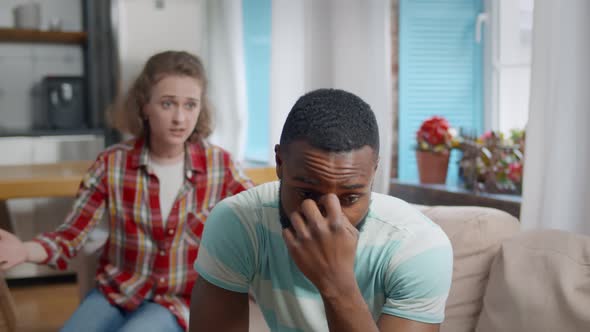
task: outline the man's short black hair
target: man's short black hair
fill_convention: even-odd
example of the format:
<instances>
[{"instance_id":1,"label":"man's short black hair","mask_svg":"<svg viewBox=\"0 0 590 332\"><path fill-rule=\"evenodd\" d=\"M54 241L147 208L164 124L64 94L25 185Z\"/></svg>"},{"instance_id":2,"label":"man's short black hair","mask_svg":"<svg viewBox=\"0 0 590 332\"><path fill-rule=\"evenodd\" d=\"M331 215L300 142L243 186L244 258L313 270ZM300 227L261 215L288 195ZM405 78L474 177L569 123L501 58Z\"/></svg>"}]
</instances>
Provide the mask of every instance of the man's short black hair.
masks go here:
<instances>
[{"instance_id":1,"label":"man's short black hair","mask_svg":"<svg viewBox=\"0 0 590 332\"><path fill-rule=\"evenodd\" d=\"M308 93L298 99L288 115L281 134L280 145L285 146L294 141L305 141L315 148L329 152L346 152L359 149L366 145L372 148L377 156L379 151L379 138L378 127L375 116L369 105L360 98L352 93L336 89L319 89Z\"/></svg>"}]
</instances>

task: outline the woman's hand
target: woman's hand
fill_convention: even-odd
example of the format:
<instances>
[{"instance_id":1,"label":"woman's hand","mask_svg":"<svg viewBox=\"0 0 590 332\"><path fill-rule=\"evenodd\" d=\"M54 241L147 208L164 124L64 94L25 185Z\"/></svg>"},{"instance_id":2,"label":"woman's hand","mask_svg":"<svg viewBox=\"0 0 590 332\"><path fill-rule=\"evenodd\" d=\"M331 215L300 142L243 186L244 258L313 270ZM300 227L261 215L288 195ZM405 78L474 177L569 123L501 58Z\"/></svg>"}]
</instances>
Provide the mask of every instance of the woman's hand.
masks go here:
<instances>
[{"instance_id":1,"label":"woman's hand","mask_svg":"<svg viewBox=\"0 0 590 332\"><path fill-rule=\"evenodd\" d=\"M27 260L28 252L27 248L21 240L11 233L4 230L0 229L0 270L7 270L24 262Z\"/></svg>"}]
</instances>

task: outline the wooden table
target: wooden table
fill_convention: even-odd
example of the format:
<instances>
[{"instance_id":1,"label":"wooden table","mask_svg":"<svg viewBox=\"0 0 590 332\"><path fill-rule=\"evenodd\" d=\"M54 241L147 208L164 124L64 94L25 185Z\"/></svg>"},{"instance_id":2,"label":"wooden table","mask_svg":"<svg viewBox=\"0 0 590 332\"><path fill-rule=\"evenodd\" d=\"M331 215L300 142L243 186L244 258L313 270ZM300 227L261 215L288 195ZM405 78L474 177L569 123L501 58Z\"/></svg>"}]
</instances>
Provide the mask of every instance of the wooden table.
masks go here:
<instances>
[{"instance_id":1,"label":"wooden table","mask_svg":"<svg viewBox=\"0 0 590 332\"><path fill-rule=\"evenodd\" d=\"M12 228L6 204L6 200L19 198L62 197L74 197L76 193L81 180L92 161L75 161L71 162L63 162L48 164L37 164L9 166L0 166L0 228L6 229L12 231Z\"/></svg>"},{"instance_id":2,"label":"wooden table","mask_svg":"<svg viewBox=\"0 0 590 332\"><path fill-rule=\"evenodd\" d=\"M58 197L71 197L75 196L81 180L83 176L93 161L74 161L72 162L62 162L50 164L23 165L15 166L0 166L0 201L17 198Z\"/></svg>"},{"instance_id":3,"label":"wooden table","mask_svg":"<svg viewBox=\"0 0 590 332\"><path fill-rule=\"evenodd\" d=\"M0 166L0 227L6 229L11 229L8 217L8 213L5 201L9 199L24 198L55 197L74 197L78 189L82 178L93 161L73 161L71 162L63 162L48 164L44 164L9 166ZM262 183L275 180L276 176L274 167L263 166L265 167L254 167L245 169L246 174L256 183Z\"/></svg>"}]
</instances>

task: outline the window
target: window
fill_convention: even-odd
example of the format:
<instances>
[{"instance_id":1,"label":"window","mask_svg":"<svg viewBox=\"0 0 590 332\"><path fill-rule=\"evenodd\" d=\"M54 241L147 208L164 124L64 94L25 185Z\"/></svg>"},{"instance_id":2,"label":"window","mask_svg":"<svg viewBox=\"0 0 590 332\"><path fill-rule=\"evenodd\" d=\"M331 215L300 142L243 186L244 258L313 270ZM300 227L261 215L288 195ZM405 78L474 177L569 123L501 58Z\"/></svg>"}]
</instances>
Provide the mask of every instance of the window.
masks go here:
<instances>
[{"instance_id":1,"label":"window","mask_svg":"<svg viewBox=\"0 0 590 332\"><path fill-rule=\"evenodd\" d=\"M456 128L461 127L481 132L483 128L482 75L482 47L475 39L476 19L483 9L482 0L467 1L461 0L399 0L399 39L400 45L399 66L399 176L401 180L414 181L418 179L418 175L415 157L415 133L424 119L434 115L442 115ZM447 183L456 183L458 178L457 162L460 156L454 150L448 173Z\"/></svg>"},{"instance_id":2,"label":"window","mask_svg":"<svg viewBox=\"0 0 590 332\"><path fill-rule=\"evenodd\" d=\"M463 128L481 135L486 130L497 130L507 133L512 129L523 129L527 123L530 88L530 68L532 36L532 20L534 0L399 0L399 142L398 175L401 180L416 181L418 177L414 151L415 143L415 133L422 121L433 115L443 115L456 129ZM447 183L456 184L458 179L457 162L461 155L454 150L449 167ZM476 31L484 31L480 36Z\"/></svg>"},{"instance_id":3,"label":"window","mask_svg":"<svg viewBox=\"0 0 590 332\"><path fill-rule=\"evenodd\" d=\"M485 89L486 129L498 130L505 132L516 128L520 129L524 128L528 119L528 110L530 91L530 82L532 31L532 20L534 0L490 0L486 9L488 15L486 36L484 40L486 49L484 65L485 77L484 85Z\"/></svg>"}]
</instances>

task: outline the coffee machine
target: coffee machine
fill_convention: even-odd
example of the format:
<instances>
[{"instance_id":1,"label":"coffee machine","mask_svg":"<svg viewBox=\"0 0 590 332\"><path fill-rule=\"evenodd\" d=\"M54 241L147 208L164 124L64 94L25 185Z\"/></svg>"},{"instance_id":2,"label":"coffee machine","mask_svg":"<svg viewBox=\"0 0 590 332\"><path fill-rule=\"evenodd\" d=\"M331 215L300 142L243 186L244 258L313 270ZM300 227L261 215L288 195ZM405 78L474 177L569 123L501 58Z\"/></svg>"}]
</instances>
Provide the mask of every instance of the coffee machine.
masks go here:
<instances>
[{"instance_id":1,"label":"coffee machine","mask_svg":"<svg viewBox=\"0 0 590 332\"><path fill-rule=\"evenodd\" d=\"M43 117L45 121L42 125L45 129L82 129L87 128L87 111L85 93L84 80L82 77L70 76L48 76L43 79L42 84L42 98L44 106L44 112Z\"/></svg>"}]
</instances>

